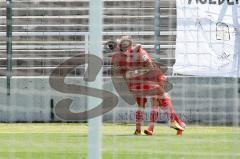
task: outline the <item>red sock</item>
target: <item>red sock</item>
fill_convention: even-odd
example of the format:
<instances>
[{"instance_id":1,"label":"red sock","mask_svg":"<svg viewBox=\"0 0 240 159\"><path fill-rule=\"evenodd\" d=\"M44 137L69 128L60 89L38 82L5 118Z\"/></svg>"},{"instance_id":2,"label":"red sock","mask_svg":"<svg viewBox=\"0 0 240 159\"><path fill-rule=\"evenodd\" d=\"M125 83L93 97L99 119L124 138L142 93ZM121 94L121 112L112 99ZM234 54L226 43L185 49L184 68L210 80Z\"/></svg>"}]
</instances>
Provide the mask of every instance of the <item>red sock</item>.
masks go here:
<instances>
[{"instance_id":1,"label":"red sock","mask_svg":"<svg viewBox=\"0 0 240 159\"><path fill-rule=\"evenodd\" d=\"M136 129L137 131L141 131L141 127L143 119L143 111L139 110L137 111L136 112Z\"/></svg>"},{"instance_id":2,"label":"red sock","mask_svg":"<svg viewBox=\"0 0 240 159\"><path fill-rule=\"evenodd\" d=\"M154 123L157 121L158 117L158 111L154 109L153 109L150 114L150 124L149 128L152 132L154 128Z\"/></svg>"},{"instance_id":3,"label":"red sock","mask_svg":"<svg viewBox=\"0 0 240 159\"><path fill-rule=\"evenodd\" d=\"M185 124L183 122L177 115L175 112L171 114L170 113L170 117L171 121L175 121L180 124L180 125L184 127Z\"/></svg>"},{"instance_id":4,"label":"red sock","mask_svg":"<svg viewBox=\"0 0 240 159\"><path fill-rule=\"evenodd\" d=\"M169 112L168 113L168 119L171 121L177 121L180 125L182 122L182 121L177 115L174 110L171 100L172 99L170 99L167 97L163 99L163 106L168 108Z\"/></svg>"}]
</instances>

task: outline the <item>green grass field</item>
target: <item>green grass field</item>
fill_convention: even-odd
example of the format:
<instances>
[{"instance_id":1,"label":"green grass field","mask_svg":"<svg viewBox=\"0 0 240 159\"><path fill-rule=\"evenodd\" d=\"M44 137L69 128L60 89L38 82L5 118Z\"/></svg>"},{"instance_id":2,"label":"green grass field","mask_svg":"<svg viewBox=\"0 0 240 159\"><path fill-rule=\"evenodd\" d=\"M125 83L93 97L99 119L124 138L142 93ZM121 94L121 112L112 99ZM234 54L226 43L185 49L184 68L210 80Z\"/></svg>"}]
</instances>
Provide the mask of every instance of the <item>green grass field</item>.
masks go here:
<instances>
[{"instance_id":1,"label":"green grass field","mask_svg":"<svg viewBox=\"0 0 240 159\"><path fill-rule=\"evenodd\" d=\"M134 126L128 125L120 125L104 124L102 132L103 132L102 145L103 159L240 159L240 128L224 127L207 127L189 126L182 137L176 136L174 130L167 127L167 125L157 125L155 136L133 136ZM87 135L88 129L86 124L0 124L0 159L87 159L87 143L88 139Z\"/></svg>"}]
</instances>

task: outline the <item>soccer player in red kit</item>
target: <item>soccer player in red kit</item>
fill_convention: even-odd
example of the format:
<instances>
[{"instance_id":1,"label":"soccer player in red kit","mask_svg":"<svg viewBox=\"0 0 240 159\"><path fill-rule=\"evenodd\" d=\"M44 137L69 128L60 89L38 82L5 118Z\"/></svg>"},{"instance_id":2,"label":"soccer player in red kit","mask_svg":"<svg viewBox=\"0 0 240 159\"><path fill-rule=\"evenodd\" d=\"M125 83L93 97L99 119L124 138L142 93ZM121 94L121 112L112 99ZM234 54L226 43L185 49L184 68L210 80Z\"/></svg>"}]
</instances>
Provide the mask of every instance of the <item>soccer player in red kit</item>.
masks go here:
<instances>
[{"instance_id":1,"label":"soccer player in red kit","mask_svg":"<svg viewBox=\"0 0 240 159\"><path fill-rule=\"evenodd\" d=\"M161 70L144 49L138 44L134 46L129 36L124 36L117 40L115 47L110 46L116 53L112 58L113 69L117 71L123 77L127 83L129 92L130 91L134 96L139 109L136 112L136 126L135 135L141 135L141 127L143 120L143 111L146 105L147 101L147 96L150 96L151 100L152 109L150 115L150 124L148 128L143 131L147 135L153 135L154 123L158 118L159 111L159 107L166 111L168 117L170 121L170 127L171 127L177 130L177 134L180 135L185 128L186 127L182 120L178 117L173 108L171 100L164 91L164 87L166 82L166 77Z\"/></svg>"}]
</instances>

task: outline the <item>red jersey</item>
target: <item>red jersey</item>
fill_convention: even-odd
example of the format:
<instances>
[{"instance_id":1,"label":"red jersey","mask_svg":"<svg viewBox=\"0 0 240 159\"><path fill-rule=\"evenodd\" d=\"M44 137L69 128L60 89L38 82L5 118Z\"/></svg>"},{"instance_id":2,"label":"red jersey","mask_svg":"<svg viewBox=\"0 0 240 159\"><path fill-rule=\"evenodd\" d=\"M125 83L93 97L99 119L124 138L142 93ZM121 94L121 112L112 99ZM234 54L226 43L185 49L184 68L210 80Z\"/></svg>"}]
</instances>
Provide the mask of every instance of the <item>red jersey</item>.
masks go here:
<instances>
[{"instance_id":1,"label":"red jersey","mask_svg":"<svg viewBox=\"0 0 240 159\"><path fill-rule=\"evenodd\" d=\"M135 52L131 49L123 53L118 53L114 55L113 54L112 61L114 69L117 69L119 74L123 76L126 81L128 85L129 90L133 92L143 93L143 94L150 90L157 89L158 91L157 95L158 93L159 95L159 87L163 86L166 79L164 75L154 62L149 55L144 49L140 48Z\"/></svg>"}]
</instances>

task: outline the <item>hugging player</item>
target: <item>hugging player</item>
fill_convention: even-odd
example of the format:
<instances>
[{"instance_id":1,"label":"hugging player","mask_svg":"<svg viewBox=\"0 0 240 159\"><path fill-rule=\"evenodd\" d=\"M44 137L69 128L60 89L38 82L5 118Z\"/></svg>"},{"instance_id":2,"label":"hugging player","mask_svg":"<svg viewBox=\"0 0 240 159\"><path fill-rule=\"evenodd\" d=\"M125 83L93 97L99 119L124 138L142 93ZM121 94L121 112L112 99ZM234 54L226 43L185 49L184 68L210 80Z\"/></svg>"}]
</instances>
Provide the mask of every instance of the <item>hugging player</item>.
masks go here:
<instances>
[{"instance_id":1,"label":"hugging player","mask_svg":"<svg viewBox=\"0 0 240 159\"><path fill-rule=\"evenodd\" d=\"M170 122L170 127L177 130L177 135L181 135L184 130L186 126L182 120L178 117L174 110L171 100L165 92L164 87L166 83L166 77L156 63L152 59L147 52L143 49L141 45L139 44L134 45L132 39L128 36L122 36L121 38L111 42L107 43L107 47L114 52L112 59L113 69L116 76L116 73L122 77L126 83L129 91L134 97L138 107L138 109L136 112L136 126L135 135L141 135L141 128L143 120L143 111L146 106L147 100L147 96L150 96L151 102L150 124L148 128L143 131L147 135L153 135L154 127L154 122L158 119L159 111L159 107L164 110L167 114L168 118Z\"/></svg>"}]
</instances>

